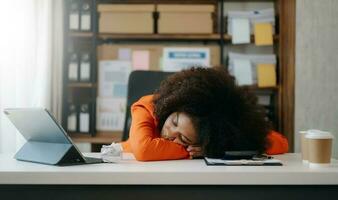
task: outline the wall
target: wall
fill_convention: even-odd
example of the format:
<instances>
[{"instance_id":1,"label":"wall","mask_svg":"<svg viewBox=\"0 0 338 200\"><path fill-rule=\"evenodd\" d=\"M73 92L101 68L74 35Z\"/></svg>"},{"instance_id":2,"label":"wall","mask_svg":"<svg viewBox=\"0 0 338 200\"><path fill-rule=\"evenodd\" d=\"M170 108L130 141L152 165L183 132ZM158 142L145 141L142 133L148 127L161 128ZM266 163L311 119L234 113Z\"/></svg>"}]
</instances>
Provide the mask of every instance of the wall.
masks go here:
<instances>
[{"instance_id":1,"label":"wall","mask_svg":"<svg viewBox=\"0 0 338 200\"><path fill-rule=\"evenodd\" d=\"M338 74L338 0L297 0L296 16L296 60L295 95L295 146L296 152L299 152L299 138L297 133L301 130L313 128L330 131L335 134L334 147L334 157L338 158L338 81L337 83Z\"/></svg>"}]
</instances>

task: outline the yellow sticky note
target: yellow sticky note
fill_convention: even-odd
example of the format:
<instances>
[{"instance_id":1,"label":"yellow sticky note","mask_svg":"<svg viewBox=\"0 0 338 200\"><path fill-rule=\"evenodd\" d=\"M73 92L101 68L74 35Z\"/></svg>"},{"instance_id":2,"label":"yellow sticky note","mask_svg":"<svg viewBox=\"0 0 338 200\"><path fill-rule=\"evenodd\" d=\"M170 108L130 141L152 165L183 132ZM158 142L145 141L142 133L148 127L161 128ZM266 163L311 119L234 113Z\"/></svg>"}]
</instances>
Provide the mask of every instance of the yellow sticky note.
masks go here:
<instances>
[{"instance_id":1,"label":"yellow sticky note","mask_svg":"<svg viewBox=\"0 0 338 200\"><path fill-rule=\"evenodd\" d=\"M276 69L274 64L258 64L257 69L258 87L272 87L276 86Z\"/></svg>"},{"instance_id":2,"label":"yellow sticky note","mask_svg":"<svg viewBox=\"0 0 338 200\"><path fill-rule=\"evenodd\" d=\"M273 39L272 24L270 23L255 23L254 27L255 43L255 44L259 46L262 45L272 45L273 43Z\"/></svg>"}]
</instances>

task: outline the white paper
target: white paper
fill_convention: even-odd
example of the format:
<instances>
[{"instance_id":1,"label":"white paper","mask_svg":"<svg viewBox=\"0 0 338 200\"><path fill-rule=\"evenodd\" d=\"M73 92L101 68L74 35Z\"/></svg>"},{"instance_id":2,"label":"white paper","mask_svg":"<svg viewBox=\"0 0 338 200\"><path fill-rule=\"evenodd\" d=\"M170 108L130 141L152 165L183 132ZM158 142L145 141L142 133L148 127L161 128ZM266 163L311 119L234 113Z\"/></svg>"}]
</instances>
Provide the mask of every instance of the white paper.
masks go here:
<instances>
[{"instance_id":1,"label":"white paper","mask_svg":"<svg viewBox=\"0 0 338 200\"><path fill-rule=\"evenodd\" d=\"M270 95L259 95L257 97L258 99L258 103L259 105L268 106L270 105L270 101L271 101Z\"/></svg>"},{"instance_id":2,"label":"white paper","mask_svg":"<svg viewBox=\"0 0 338 200\"><path fill-rule=\"evenodd\" d=\"M163 71L178 71L192 67L197 67L195 66L204 67L210 67L210 49L208 48L173 48L169 47L171 48L164 48L163 51Z\"/></svg>"},{"instance_id":3,"label":"white paper","mask_svg":"<svg viewBox=\"0 0 338 200\"><path fill-rule=\"evenodd\" d=\"M82 14L81 17L81 30L86 30L84 31L90 30L90 25L91 25L90 21L91 19L91 15L89 14Z\"/></svg>"},{"instance_id":4,"label":"white paper","mask_svg":"<svg viewBox=\"0 0 338 200\"><path fill-rule=\"evenodd\" d=\"M122 131L124 127L124 123L126 110L126 98L103 98L99 97L98 96L97 101L96 129L102 131Z\"/></svg>"},{"instance_id":5,"label":"white paper","mask_svg":"<svg viewBox=\"0 0 338 200\"><path fill-rule=\"evenodd\" d=\"M119 143L114 143L114 142L110 145L103 145L101 149L101 157L104 162L119 162L122 158L122 151L123 153L122 145Z\"/></svg>"},{"instance_id":6,"label":"white paper","mask_svg":"<svg viewBox=\"0 0 338 200\"><path fill-rule=\"evenodd\" d=\"M72 62L69 64L68 75L68 79L71 80L75 81L78 80L78 66L77 62Z\"/></svg>"},{"instance_id":7,"label":"white paper","mask_svg":"<svg viewBox=\"0 0 338 200\"><path fill-rule=\"evenodd\" d=\"M131 54L132 52L130 48L119 48L118 51L118 60L132 61L131 60Z\"/></svg>"},{"instance_id":8,"label":"white paper","mask_svg":"<svg viewBox=\"0 0 338 200\"><path fill-rule=\"evenodd\" d=\"M232 35L233 31L233 26L232 24L234 19L238 19L239 18L244 19L248 19L250 23L250 34L254 34L253 33L254 24L258 22L264 22L271 23L273 27L273 34L275 31L275 12L273 8L269 8L269 9L258 10L244 11L229 11L228 14L228 34Z\"/></svg>"},{"instance_id":9,"label":"white paper","mask_svg":"<svg viewBox=\"0 0 338 200\"><path fill-rule=\"evenodd\" d=\"M257 65L261 63L268 64L272 64L276 65L277 59L276 60L276 55L272 54L244 54L229 52L228 57L228 69L230 74L234 75L234 60L249 60L251 64L252 70L253 83L256 84L257 82Z\"/></svg>"},{"instance_id":10,"label":"white paper","mask_svg":"<svg viewBox=\"0 0 338 200\"><path fill-rule=\"evenodd\" d=\"M242 85L251 85L253 84L253 80L251 64L249 60L234 60L234 75L236 78L237 84L241 86Z\"/></svg>"},{"instance_id":11,"label":"white paper","mask_svg":"<svg viewBox=\"0 0 338 200\"><path fill-rule=\"evenodd\" d=\"M80 123L79 130L81 132L89 132L90 118L90 117L89 113L80 113L79 119Z\"/></svg>"},{"instance_id":12,"label":"white paper","mask_svg":"<svg viewBox=\"0 0 338 200\"><path fill-rule=\"evenodd\" d=\"M68 116L67 121L67 130L70 131L76 131L76 127L77 123L76 114L72 114Z\"/></svg>"},{"instance_id":13,"label":"white paper","mask_svg":"<svg viewBox=\"0 0 338 200\"><path fill-rule=\"evenodd\" d=\"M69 29L74 30L78 30L79 28L79 13L77 12L75 13L71 13L69 16Z\"/></svg>"},{"instance_id":14,"label":"white paper","mask_svg":"<svg viewBox=\"0 0 338 200\"><path fill-rule=\"evenodd\" d=\"M90 63L88 62L81 62L81 64L80 69L81 67L80 74L80 79L83 81L89 81L90 79Z\"/></svg>"},{"instance_id":15,"label":"white paper","mask_svg":"<svg viewBox=\"0 0 338 200\"><path fill-rule=\"evenodd\" d=\"M107 61L100 61L99 64L99 96L102 97L121 97L126 98L127 94L127 87L129 75L131 71L131 62L129 61L105 60Z\"/></svg>"},{"instance_id":16,"label":"white paper","mask_svg":"<svg viewBox=\"0 0 338 200\"><path fill-rule=\"evenodd\" d=\"M232 22L232 43L235 44L239 44L250 43L250 24L248 19L242 18L243 19L239 18L237 19L233 19Z\"/></svg>"}]
</instances>

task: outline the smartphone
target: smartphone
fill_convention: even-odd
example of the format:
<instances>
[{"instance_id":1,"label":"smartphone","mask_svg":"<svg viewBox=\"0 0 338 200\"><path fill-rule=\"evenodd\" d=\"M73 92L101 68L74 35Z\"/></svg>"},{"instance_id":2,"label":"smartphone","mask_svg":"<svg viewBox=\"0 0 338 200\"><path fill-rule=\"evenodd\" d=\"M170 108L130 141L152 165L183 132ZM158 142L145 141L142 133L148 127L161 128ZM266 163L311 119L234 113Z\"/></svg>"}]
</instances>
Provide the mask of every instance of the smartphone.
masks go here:
<instances>
[{"instance_id":1,"label":"smartphone","mask_svg":"<svg viewBox=\"0 0 338 200\"><path fill-rule=\"evenodd\" d=\"M258 154L258 152L256 151L225 151L224 155L223 160L233 160L250 159L254 159L252 158Z\"/></svg>"}]
</instances>

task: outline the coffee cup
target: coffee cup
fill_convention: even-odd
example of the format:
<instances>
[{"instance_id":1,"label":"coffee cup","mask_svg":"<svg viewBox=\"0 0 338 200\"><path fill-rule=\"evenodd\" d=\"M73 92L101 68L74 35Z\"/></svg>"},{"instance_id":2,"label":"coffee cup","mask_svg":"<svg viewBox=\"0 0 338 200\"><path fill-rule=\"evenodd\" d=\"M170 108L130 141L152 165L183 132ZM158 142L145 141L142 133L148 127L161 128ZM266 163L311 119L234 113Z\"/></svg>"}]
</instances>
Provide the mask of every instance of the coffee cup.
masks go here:
<instances>
[{"instance_id":1,"label":"coffee cup","mask_svg":"<svg viewBox=\"0 0 338 200\"><path fill-rule=\"evenodd\" d=\"M332 147L333 135L329 132L317 130L308 130L305 137L307 141L308 152L308 156L309 166L312 167L320 167L329 166L331 162Z\"/></svg>"},{"instance_id":2,"label":"coffee cup","mask_svg":"<svg viewBox=\"0 0 338 200\"><path fill-rule=\"evenodd\" d=\"M306 135L308 131L300 131L301 148L301 154L303 163L306 163L307 165L308 161L308 145L306 137Z\"/></svg>"}]
</instances>

